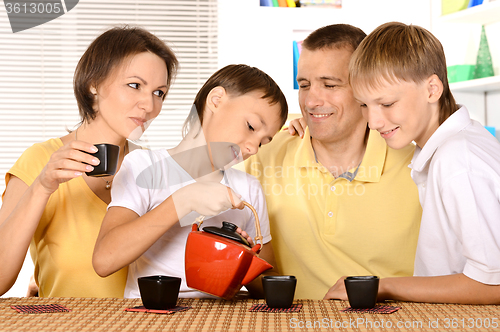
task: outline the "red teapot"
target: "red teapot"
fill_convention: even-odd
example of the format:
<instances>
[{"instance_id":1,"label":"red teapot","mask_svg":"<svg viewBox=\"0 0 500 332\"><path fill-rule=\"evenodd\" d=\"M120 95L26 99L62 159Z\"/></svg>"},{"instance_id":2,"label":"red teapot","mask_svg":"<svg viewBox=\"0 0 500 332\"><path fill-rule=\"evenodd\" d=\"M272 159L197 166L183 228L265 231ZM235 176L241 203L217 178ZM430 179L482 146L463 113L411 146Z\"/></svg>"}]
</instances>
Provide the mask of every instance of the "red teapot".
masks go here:
<instances>
[{"instance_id":1,"label":"red teapot","mask_svg":"<svg viewBox=\"0 0 500 332\"><path fill-rule=\"evenodd\" d=\"M203 221L199 220L200 224L193 223L192 230L188 236L185 254L185 270L187 286L209 294L223 298L227 300L232 298L241 288L257 277L263 272L274 267L258 256L262 246L257 240L262 241L259 219L255 210L249 203L243 202L254 214L257 235L255 239L255 245L251 248L245 238L235 232L237 226L228 222L223 222L223 228L211 227L204 227L202 232L199 228Z\"/></svg>"}]
</instances>

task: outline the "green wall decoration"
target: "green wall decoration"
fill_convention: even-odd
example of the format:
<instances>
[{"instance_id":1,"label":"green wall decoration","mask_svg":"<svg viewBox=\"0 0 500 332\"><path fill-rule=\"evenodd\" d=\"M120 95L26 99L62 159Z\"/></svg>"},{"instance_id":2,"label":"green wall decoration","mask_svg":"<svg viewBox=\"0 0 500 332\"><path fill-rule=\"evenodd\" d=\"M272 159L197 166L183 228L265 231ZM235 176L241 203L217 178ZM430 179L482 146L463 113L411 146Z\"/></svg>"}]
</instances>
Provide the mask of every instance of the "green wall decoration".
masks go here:
<instances>
[{"instance_id":1,"label":"green wall decoration","mask_svg":"<svg viewBox=\"0 0 500 332\"><path fill-rule=\"evenodd\" d=\"M487 77L494 76L494 74L491 56L487 39L484 25L482 27L480 42L474 74L474 79Z\"/></svg>"}]
</instances>

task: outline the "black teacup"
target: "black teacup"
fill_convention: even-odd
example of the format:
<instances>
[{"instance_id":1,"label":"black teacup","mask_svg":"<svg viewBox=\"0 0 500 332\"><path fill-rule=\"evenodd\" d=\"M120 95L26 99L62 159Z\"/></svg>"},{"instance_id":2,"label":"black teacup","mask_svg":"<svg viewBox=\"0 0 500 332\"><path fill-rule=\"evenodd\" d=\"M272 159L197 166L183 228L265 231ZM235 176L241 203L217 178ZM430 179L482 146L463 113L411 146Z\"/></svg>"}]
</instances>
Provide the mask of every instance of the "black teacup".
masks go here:
<instances>
[{"instance_id":1,"label":"black teacup","mask_svg":"<svg viewBox=\"0 0 500 332\"><path fill-rule=\"evenodd\" d=\"M294 296L297 280L295 276L263 276L262 281L265 298L268 307L273 308L290 308L293 302Z\"/></svg>"},{"instance_id":2,"label":"black teacup","mask_svg":"<svg viewBox=\"0 0 500 332\"><path fill-rule=\"evenodd\" d=\"M139 289L142 301L145 308L149 309L164 310L175 307L177 303L181 282L181 278L175 277L157 275L159 276L151 276L139 277L138 280Z\"/></svg>"},{"instance_id":3,"label":"black teacup","mask_svg":"<svg viewBox=\"0 0 500 332\"><path fill-rule=\"evenodd\" d=\"M348 298L350 305L353 309L358 309L373 308L376 303L378 293L379 281L379 277L375 276L350 276L345 279L344 282L346 289Z\"/></svg>"},{"instance_id":4,"label":"black teacup","mask_svg":"<svg viewBox=\"0 0 500 332\"><path fill-rule=\"evenodd\" d=\"M120 147L116 145L104 143L99 144L94 144L98 150L97 152L90 154L100 160L100 164L94 167L94 169L90 172L86 172L87 175L97 177L115 175L118 163Z\"/></svg>"}]
</instances>

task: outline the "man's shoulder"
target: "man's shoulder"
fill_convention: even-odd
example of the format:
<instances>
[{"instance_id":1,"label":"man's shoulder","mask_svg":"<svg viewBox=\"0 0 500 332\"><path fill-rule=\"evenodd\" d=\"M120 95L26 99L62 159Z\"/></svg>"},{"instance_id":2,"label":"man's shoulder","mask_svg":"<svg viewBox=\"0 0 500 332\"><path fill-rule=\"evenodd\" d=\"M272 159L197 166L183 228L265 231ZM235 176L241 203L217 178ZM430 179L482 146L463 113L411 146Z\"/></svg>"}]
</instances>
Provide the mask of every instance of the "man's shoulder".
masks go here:
<instances>
[{"instance_id":1,"label":"man's shoulder","mask_svg":"<svg viewBox=\"0 0 500 332\"><path fill-rule=\"evenodd\" d=\"M251 157L255 160L259 160L263 161L268 160L274 160L278 157L276 156L292 153L297 150L302 140L299 136L293 136L289 134L287 130L279 132L275 135L273 139L270 143L263 146L256 155Z\"/></svg>"},{"instance_id":2,"label":"man's shoulder","mask_svg":"<svg viewBox=\"0 0 500 332\"><path fill-rule=\"evenodd\" d=\"M415 144L411 143L406 146L400 149L393 149L386 145L386 150L385 157L382 164L378 164L382 167L381 175L387 176L390 174L396 175L411 180L409 175L411 170L409 166L412 162L416 146Z\"/></svg>"},{"instance_id":3,"label":"man's shoulder","mask_svg":"<svg viewBox=\"0 0 500 332\"><path fill-rule=\"evenodd\" d=\"M283 165L283 164L292 162L301 144L302 140L299 136L292 136L286 131L281 131L275 135L272 141L268 144L262 146L257 154L252 156L246 160L243 164L235 167L254 175L258 178L259 171L255 171L267 167L271 167Z\"/></svg>"},{"instance_id":4,"label":"man's shoulder","mask_svg":"<svg viewBox=\"0 0 500 332\"><path fill-rule=\"evenodd\" d=\"M386 161L406 161L410 162L413 157L415 151L416 145L412 143L411 143L406 146L400 149L393 149L387 146L387 152Z\"/></svg>"}]
</instances>

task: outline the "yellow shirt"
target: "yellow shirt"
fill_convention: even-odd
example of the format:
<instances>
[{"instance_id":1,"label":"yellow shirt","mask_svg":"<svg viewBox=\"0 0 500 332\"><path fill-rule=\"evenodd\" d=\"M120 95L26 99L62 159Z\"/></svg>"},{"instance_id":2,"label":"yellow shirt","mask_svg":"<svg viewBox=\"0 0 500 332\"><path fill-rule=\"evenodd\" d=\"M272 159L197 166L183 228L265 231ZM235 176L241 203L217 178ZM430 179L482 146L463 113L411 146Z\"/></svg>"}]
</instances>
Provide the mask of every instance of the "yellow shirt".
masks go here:
<instances>
[{"instance_id":1,"label":"yellow shirt","mask_svg":"<svg viewBox=\"0 0 500 332\"><path fill-rule=\"evenodd\" d=\"M412 276L421 212L417 189L410 176L409 166L414 150L414 145L398 150L390 149L377 132L370 132L365 155L352 182L342 177L334 178L330 172L315 160L308 129L302 139L284 132L277 134L271 143L263 147L259 153L248 159L244 164L246 171L258 178L262 184L267 200L273 245L280 273L297 276L296 298L322 299L329 289L343 275L376 275L381 277Z\"/></svg>"},{"instance_id":2,"label":"yellow shirt","mask_svg":"<svg viewBox=\"0 0 500 332\"><path fill-rule=\"evenodd\" d=\"M103 218L106 212L107 205L91 191L82 177L78 177L60 185L57 191L52 194L47 204L30 245L30 250L35 269L34 273L35 279L39 287L39 297L123 297L127 274L127 269L123 269L106 278L102 278L95 273L92 264L92 256L95 244ZM61 139L51 139L45 142L36 144L26 150L6 175L6 184L12 175L18 177L28 185L32 184L50 158L51 154L63 145Z\"/></svg>"}]
</instances>

